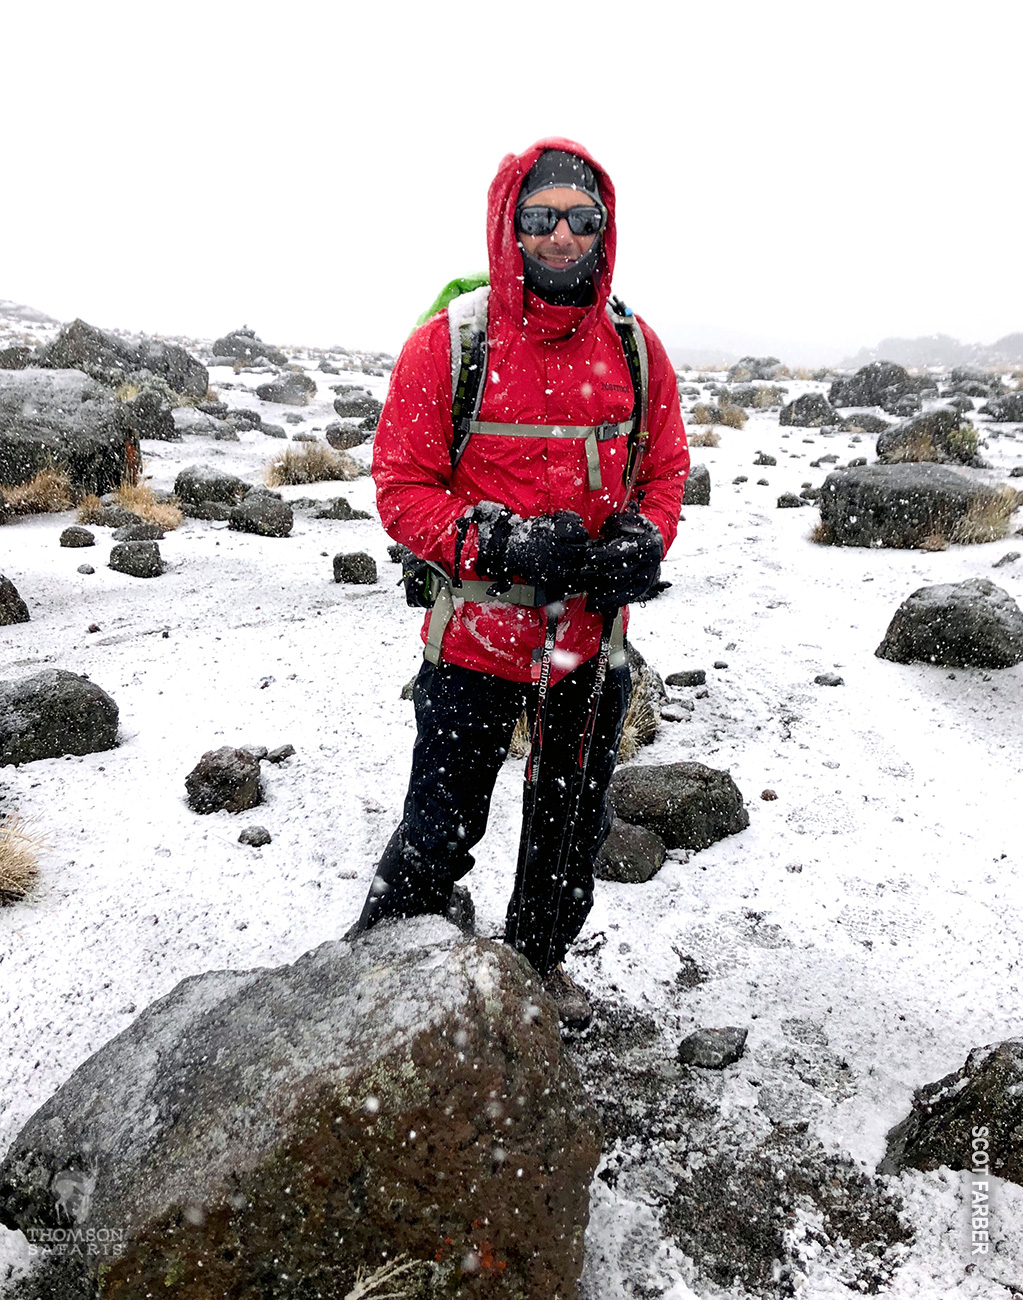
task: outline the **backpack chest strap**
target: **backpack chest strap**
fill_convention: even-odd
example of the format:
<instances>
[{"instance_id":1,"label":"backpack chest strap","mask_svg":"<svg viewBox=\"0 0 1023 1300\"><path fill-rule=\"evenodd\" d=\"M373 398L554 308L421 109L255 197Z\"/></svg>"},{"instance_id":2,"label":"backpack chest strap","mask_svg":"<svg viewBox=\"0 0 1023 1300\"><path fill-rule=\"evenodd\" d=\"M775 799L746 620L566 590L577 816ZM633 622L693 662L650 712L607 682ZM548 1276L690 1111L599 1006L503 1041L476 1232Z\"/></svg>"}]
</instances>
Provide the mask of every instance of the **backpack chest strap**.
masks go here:
<instances>
[{"instance_id":1,"label":"backpack chest strap","mask_svg":"<svg viewBox=\"0 0 1023 1300\"><path fill-rule=\"evenodd\" d=\"M629 435L634 422L630 419L622 422L583 426L563 424L555 425L541 425L470 420L468 428L470 434L583 440L587 461L589 489L596 491L602 487L598 446L600 442Z\"/></svg>"}]
</instances>

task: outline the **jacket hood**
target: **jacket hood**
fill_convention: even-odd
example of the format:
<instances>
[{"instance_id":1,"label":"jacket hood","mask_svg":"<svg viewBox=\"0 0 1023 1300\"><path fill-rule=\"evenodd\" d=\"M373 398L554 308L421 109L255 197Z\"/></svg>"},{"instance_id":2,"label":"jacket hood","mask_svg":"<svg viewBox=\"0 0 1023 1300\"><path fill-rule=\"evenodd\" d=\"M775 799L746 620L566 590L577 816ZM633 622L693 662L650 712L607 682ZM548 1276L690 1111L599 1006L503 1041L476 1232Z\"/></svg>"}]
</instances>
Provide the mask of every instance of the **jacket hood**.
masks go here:
<instances>
[{"instance_id":1,"label":"jacket hood","mask_svg":"<svg viewBox=\"0 0 1023 1300\"><path fill-rule=\"evenodd\" d=\"M524 283L522 258L514 225L514 214L523 180L541 155L549 149L565 150L584 159L596 174L602 200L607 210L607 222L601 238L601 250L594 281L596 291L595 302L585 309L550 308L543 314L562 313L575 317L570 328L586 329L603 314L610 292L616 252L615 191L608 174L584 147L563 137L541 139L521 154L509 154L502 160L489 190L487 235L491 290L505 313L520 327L527 327L540 301L527 293Z\"/></svg>"}]
</instances>

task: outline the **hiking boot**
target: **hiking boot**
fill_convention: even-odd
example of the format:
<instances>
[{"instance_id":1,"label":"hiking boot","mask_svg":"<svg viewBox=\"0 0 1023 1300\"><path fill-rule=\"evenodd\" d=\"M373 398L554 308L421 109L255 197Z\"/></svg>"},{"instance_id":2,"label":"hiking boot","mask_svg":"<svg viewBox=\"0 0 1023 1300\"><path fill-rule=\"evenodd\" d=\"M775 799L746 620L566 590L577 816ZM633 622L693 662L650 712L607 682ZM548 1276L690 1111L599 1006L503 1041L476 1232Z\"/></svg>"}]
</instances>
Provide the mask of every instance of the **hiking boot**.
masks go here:
<instances>
[{"instance_id":1,"label":"hiking boot","mask_svg":"<svg viewBox=\"0 0 1023 1300\"><path fill-rule=\"evenodd\" d=\"M592 1017L592 1008L584 992L565 972L560 964L547 974L542 980L543 987L554 1002L561 1022L567 1029L584 1029L590 1024Z\"/></svg>"},{"instance_id":2,"label":"hiking boot","mask_svg":"<svg viewBox=\"0 0 1023 1300\"><path fill-rule=\"evenodd\" d=\"M445 909L445 917L458 927L467 936L472 938L475 934L475 922L476 916L474 902L468 888L460 884L455 884Z\"/></svg>"}]
</instances>

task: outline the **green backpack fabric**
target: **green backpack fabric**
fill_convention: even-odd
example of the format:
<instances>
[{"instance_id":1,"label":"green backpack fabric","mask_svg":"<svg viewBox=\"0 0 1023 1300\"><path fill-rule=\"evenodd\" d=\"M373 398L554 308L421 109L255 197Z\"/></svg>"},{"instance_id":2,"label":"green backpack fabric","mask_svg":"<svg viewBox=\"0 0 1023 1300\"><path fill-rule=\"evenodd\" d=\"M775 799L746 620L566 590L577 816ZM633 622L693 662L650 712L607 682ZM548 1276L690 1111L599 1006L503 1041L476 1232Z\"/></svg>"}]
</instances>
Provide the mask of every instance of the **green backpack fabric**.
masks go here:
<instances>
[{"instance_id":1,"label":"green backpack fabric","mask_svg":"<svg viewBox=\"0 0 1023 1300\"><path fill-rule=\"evenodd\" d=\"M447 308L452 301L461 296L489 283L489 273L481 272L455 278L446 284L426 311L416 320L416 328L424 324L439 312Z\"/></svg>"}]
</instances>

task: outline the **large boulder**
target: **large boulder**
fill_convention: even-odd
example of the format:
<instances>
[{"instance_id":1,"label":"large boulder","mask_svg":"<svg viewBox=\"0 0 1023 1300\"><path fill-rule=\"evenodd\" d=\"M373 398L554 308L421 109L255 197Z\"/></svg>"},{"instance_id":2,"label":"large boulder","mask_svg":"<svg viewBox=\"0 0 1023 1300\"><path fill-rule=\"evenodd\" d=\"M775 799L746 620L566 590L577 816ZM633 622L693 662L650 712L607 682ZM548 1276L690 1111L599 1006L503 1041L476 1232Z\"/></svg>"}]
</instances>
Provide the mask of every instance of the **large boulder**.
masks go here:
<instances>
[{"instance_id":1,"label":"large boulder","mask_svg":"<svg viewBox=\"0 0 1023 1300\"><path fill-rule=\"evenodd\" d=\"M182 437L175 424L172 406L157 388L146 388L121 403L118 408L117 415L120 426L138 439L144 438L165 441L179 441Z\"/></svg>"},{"instance_id":2,"label":"large boulder","mask_svg":"<svg viewBox=\"0 0 1023 1300\"><path fill-rule=\"evenodd\" d=\"M175 440L180 440L183 436L207 437L217 440L238 440L237 430L234 424L190 407L179 407L172 412Z\"/></svg>"},{"instance_id":3,"label":"large boulder","mask_svg":"<svg viewBox=\"0 0 1023 1300\"><path fill-rule=\"evenodd\" d=\"M14 765L71 754L80 755L111 749L115 744L118 721L118 706L107 693L85 677L57 669L47 669L33 676L16 681L0 681L0 765Z\"/></svg>"},{"instance_id":4,"label":"large boulder","mask_svg":"<svg viewBox=\"0 0 1023 1300\"><path fill-rule=\"evenodd\" d=\"M972 1050L962 1068L916 1091L910 1114L889 1131L887 1151L878 1171L894 1175L908 1168L929 1171L943 1166L955 1170L980 1171L985 1178L989 1172L1018 1184L1023 1184L1023 1039L1012 1039Z\"/></svg>"},{"instance_id":5,"label":"large boulder","mask_svg":"<svg viewBox=\"0 0 1023 1300\"><path fill-rule=\"evenodd\" d=\"M992 421L1000 423L1023 422L1023 391L1018 391L992 399L980 408L980 413L988 415Z\"/></svg>"},{"instance_id":6,"label":"large boulder","mask_svg":"<svg viewBox=\"0 0 1023 1300\"><path fill-rule=\"evenodd\" d=\"M212 346L212 352L215 357L222 358L249 365L263 361L276 365L286 365L288 360L287 356L277 348L263 342L250 328L240 328L216 340Z\"/></svg>"},{"instance_id":7,"label":"large boulder","mask_svg":"<svg viewBox=\"0 0 1023 1300\"><path fill-rule=\"evenodd\" d=\"M877 406L894 414L903 413L898 410L898 402L907 396L915 396L915 384L904 367L893 362L879 361L866 365L857 371L853 376L834 380L829 391L828 397L832 407Z\"/></svg>"},{"instance_id":8,"label":"large boulder","mask_svg":"<svg viewBox=\"0 0 1023 1300\"><path fill-rule=\"evenodd\" d=\"M889 427L878 436L875 453L881 463L927 462L971 464L975 460L977 451L977 433L969 424L964 426L961 411L951 407L944 407L911 417Z\"/></svg>"},{"instance_id":9,"label":"large boulder","mask_svg":"<svg viewBox=\"0 0 1023 1300\"><path fill-rule=\"evenodd\" d=\"M207 369L181 346L151 337L126 338L108 333L77 319L62 328L57 337L40 352L39 365L45 368L80 370L106 386L117 386L135 372L145 371L164 380L173 391L193 399L203 399L209 387Z\"/></svg>"},{"instance_id":10,"label":"large boulder","mask_svg":"<svg viewBox=\"0 0 1023 1300\"><path fill-rule=\"evenodd\" d=\"M615 773L610 790L610 799L616 816L631 824L651 829L660 836L667 848L703 849L723 838L746 829L750 823L741 793L728 773L698 763L681 762L669 764L624 768Z\"/></svg>"},{"instance_id":11,"label":"large boulder","mask_svg":"<svg viewBox=\"0 0 1023 1300\"><path fill-rule=\"evenodd\" d=\"M0 627L30 621L30 614L26 603L20 596L13 582L0 573Z\"/></svg>"},{"instance_id":12,"label":"large boulder","mask_svg":"<svg viewBox=\"0 0 1023 1300\"><path fill-rule=\"evenodd\" d=\"M820 492L821 541L844 546L914 548L933 536L956 541L978 540L972 525L981 530L984 520L1009 505L1001 490L975 481L952 469L932 463L906 463L891 465L866 465L832 472L826 478Z\"/></svg>"},{"instance_id":13,"label":"large boulder","mask_svg":"<svg viewBox=\"0 0 1023 1300\"><path fill-rule=\"evenodd\" d=\"M317 389L315 381L301 371L287 371L268 383L259 386L256 390L257 397L261 400L280 404L305 406L316 395Z\"/></svg>"},{"instance_id":14,"label":"large boulder","mask_svg":"<svg viewBox=\"0 0 1023 1300\"><path fill-rule=\"evenodd\" d=\"M120 1250L103 1258L72 1252L53 1261L57 1284L86 1291L102 1275L102 1293L131 1300L157 1295L183 1300L271 1294L279 1300L378 1293L380 1286L353 1287L388 1266L402 1268L385 1293L466 1300L497 1296L577 1300L591 1181L600 1152L600 1126L562 1043L556 1012L526 961L504 944L465 938L441 918L423 917L382 926L353 943L327 942L289 966L244 972L217 971L187 978L82 1065L21 1130L0 1169L0 1222L29 1234L67 1227L117 1230ZM86 1180L88 1197L72 1194Z\"/></svg>"},{"instance_id":15,"label":"large boulder","mask_svg":"<svg viewBox=\"0 0 1023 1300\"><path fill-rule=\"evenodd\" d=\"M118 417L118 404L112 393L79 370L48 370L35 367L14 371L0 370L0 484L14 486L28 481L45 468L54 467L65 471L77 492L101 494L118 486L139 454L137 436L121 427Z\"/></svg>"},{"instance_id":16,"label":"large boulder","mask_svg":"<svg viewBox=\"0 0 1023 1300\"><path fill-rule=\"evenodd\" d=\"M899 663L923 662L950 667L1004 668L1023 662L1023 614L1009 593L985 578L975 578L955 584L942 584L918 589L907 598L896 612L875 655Z\"/></svg>"},{"instance_id":17,"label":"large boulder","mask_svg":"<svg viewBox=\"0 0 1023 1300\"><path fill-rule=\"evenodd\" d=\"M346 419L366 419L377 420L382 410L382 403L364 390L358 389L351 389L338 394L334 401L334 409L337 415Z\"/></svg>"},{"instance_id":18,"label":"large boulder","mask_svg":"<svg viewBox=\"0 0 1023 1300\"><path fill-rule=\"evenodd\" d=\"M821 427L838 423L839 417L829 401L821 392L809 392L801 395L792 402L782 408L779 417L779 425L799 427Z\"/></svg>"}]
</instances>

